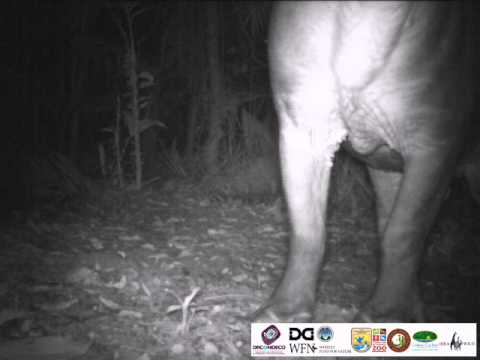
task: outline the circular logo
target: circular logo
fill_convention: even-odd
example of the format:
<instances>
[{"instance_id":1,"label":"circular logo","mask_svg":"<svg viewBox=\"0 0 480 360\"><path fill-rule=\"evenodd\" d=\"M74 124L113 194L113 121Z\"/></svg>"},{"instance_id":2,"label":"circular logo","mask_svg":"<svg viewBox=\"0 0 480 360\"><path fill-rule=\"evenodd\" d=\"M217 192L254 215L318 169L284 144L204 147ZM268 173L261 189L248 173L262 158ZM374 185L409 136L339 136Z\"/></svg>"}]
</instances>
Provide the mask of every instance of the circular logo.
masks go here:
<instances>
[{"instance_id":1,"label":"circular logo","mask_svg":"<svg viewBox=\"0 0 480 360\"><path fill-rule=\"evenodd\" d=\"M405 330L401 329L393 329L389 334L387 340L388 347L393 351L396 352L403 352L409 347L411 340L410 336Z\"/></svg>"},{"instance_id":2,"label":"circular logo","mask_svg":"<svg viewBox=\"0 0 480 360\"><path fill-rule=\"evenodd\" d=\"M418 331L412 336L415 341L426 343L431 342L437 339L437 334L431 331Z\"/></svg>"},{"instance_id":3,"label":"circular logo","mask_svg":"<svg viewBox=\"0 0 480 360\"><path fill-rule=\"evenodd\" d=\"M317 336L320 341L326 342L330 341L333 337L334 334L332 329L330 327L326 326L325 327L321 327L318 329Z\"/></svg>"}]
</instances>

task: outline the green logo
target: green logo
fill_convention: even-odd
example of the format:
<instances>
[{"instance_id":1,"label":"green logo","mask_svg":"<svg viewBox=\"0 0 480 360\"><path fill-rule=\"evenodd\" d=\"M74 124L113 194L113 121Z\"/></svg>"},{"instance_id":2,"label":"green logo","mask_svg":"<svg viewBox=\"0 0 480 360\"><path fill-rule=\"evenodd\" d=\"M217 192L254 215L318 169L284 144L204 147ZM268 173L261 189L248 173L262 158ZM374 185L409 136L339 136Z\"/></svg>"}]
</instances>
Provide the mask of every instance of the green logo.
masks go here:
<instances>
[{"instance_id":1,"label":"green logo","mask_svg":"<svg viewBox=\"0 0 480 360\"><path fill-rule=\"evenodd\" d=\"M413 336L413 339L417 341L426 343L427 342L431 342L437 339L437 335L434 332L430 331L418 331L420 332L416 332Z\"/></svg>"}]
</instances>

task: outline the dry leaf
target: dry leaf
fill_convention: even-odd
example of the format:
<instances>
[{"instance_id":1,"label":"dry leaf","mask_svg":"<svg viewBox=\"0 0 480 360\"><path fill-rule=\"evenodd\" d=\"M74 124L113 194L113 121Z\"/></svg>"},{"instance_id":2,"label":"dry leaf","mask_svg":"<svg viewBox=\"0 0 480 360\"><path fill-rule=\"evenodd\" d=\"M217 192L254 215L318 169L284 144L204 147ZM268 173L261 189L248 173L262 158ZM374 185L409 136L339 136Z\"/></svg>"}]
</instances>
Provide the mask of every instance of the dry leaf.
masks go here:
<instances>
[{"instance_id":1,"label":"dry leaf","mask_svg":"<svg viewBox=\"0 0 480 360\"><path fill-rule=\"evenodd\" d=\"M132 318L141 319L143 318L143 314L140 312L129 310L121 310L118 314L119 317L127 317Z\"/></svg>"},{"instance_id":2,"label":"dry leaf","mask_svg":"<svg viewBox=\"0 0 480 360\"><path fill-rule=\"evenodd\" d=\"M104 247L102 241L95 237L91 238L89 240L94 249L99 250L103 249Z\"/></svg>"},{"instance_id":3,"label":"dry leaf","mask_svg":"<svg viewBox=\"0 0 480 360\"><path fill-rule=\"evenodd\" d=\"M110 300L105 298L102 296L100 296L99 300L104 306L112 310L117 310L121 308L118 304Z\"/></svg>"},{"instance_id":4,"label":"dry leaf","mask_svg":"<svg viewBox=\"0 0 480 360\"><path fill-rule=\"evenodd\" d=\"M126 276L124 275L123 274L121 278L118 282L114 283L110 282L105 285L106 287L111 288L122 289L126 286L127 282Z\"/></svg>"}]
</instances>

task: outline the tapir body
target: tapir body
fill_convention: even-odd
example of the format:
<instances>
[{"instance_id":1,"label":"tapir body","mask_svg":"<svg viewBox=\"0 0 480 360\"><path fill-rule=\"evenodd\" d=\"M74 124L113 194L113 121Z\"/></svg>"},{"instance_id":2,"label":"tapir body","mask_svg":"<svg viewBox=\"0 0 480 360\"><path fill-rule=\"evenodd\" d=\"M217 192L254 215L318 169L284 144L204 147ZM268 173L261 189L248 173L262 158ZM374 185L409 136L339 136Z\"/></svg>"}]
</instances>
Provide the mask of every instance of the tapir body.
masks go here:
<instances>
[{"instance_id":1,"label":"tapir body","mask_svg":"<svg viewBox=\"0 0 480 360\"><path fill-rule=\"evenodd\" d=\"M357 316L357 320L370 321L376 320L403 321L422 320L421 303L417 283L418 273L425 241L455 169L472 115L474 50L472 43L472 2L297 2L279 2L273 10L269 41L269 56L273 97L279 121L280 152L282 175L291 226L288 261L284 275L271 297L257 314L256 321L307 321L312 319L317 285L326 243L325 227L330 174L335 152L342 146L367 165L375 192L379 234L381 241L380 273L373 294Z\"/></svg>"}]
</instances>

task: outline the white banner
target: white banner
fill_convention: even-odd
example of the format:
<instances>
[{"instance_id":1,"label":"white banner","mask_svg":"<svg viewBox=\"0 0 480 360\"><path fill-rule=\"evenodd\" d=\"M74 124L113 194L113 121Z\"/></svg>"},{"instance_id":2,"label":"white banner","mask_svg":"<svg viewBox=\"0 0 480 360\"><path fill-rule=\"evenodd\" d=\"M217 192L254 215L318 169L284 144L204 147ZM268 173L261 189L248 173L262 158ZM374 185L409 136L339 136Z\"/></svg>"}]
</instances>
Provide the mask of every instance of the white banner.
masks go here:
<instances>
[{"instance_id":1,"label":"white banner","mask_svg":"<svg viewBox=\"0 0 480 360\"><path fill-rule=\"evenodd\" d=\"M307 323L251 323L251 356L280 356L317 357L328 356L407 357L476 357L477 351L477 325L473 323Z\"/></svg>"}]
</instances>

